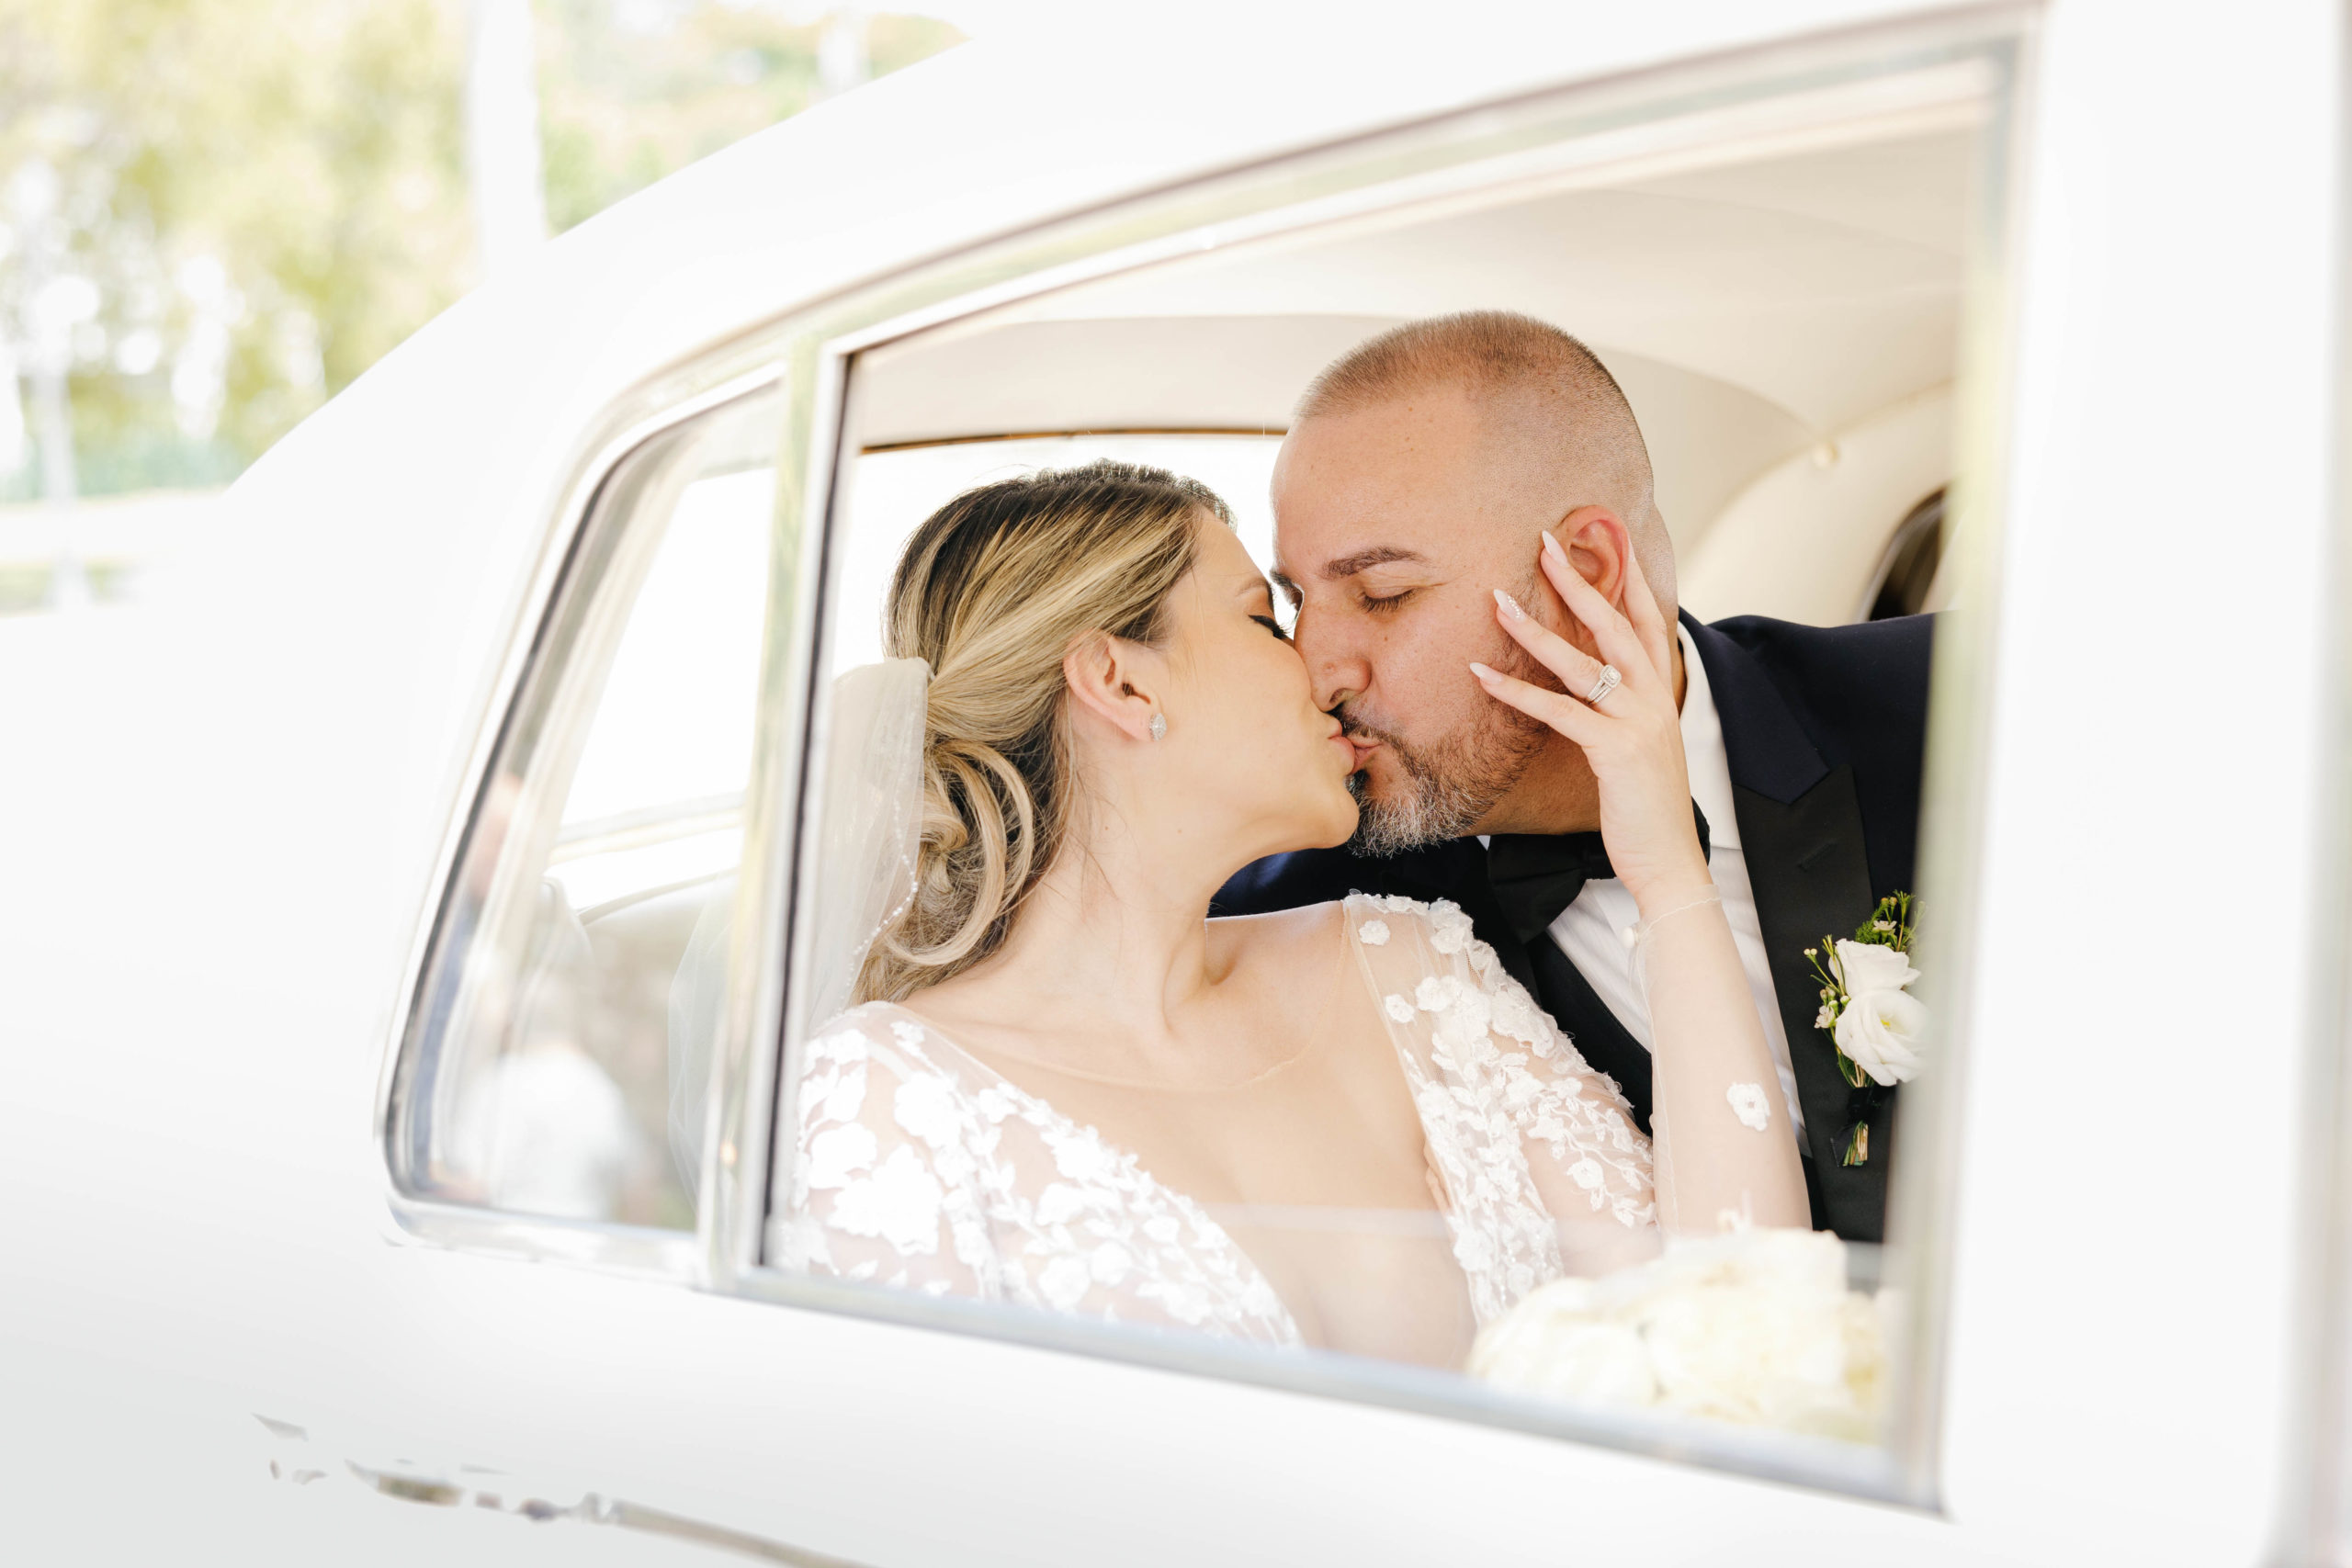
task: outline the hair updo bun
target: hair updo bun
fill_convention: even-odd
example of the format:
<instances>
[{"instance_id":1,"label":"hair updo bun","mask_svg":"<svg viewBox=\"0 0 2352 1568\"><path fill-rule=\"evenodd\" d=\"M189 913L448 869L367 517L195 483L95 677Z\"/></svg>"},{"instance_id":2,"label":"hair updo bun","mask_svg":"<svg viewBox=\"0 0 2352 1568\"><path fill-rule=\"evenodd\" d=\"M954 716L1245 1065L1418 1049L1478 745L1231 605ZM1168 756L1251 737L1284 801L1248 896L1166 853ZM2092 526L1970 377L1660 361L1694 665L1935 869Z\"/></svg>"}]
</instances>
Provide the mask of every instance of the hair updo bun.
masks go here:
<instances>
[{"instance_id":1,"label":"hair updo bun","mask_svg":"<svg viewBox=\"0 0 2352 1568\"><path fill-rule=\"evenodd\" d=\"M860 974L854 1001L899 1000L979 963L1001 947L1021 902L1052 864L1069 829L1072 802L1063 660L1074 640L1091 630L1149 645L1164 637L1167 598L1193 565L1202 513L1231 525L1230 510L1205 485L1150 467L1105 460L982 486L955 498L914 531L888 592L885 646L892 658L922 658L929 666L923 815L913 897L906 912L876 941Z\"/></svg>"}]
</instances>

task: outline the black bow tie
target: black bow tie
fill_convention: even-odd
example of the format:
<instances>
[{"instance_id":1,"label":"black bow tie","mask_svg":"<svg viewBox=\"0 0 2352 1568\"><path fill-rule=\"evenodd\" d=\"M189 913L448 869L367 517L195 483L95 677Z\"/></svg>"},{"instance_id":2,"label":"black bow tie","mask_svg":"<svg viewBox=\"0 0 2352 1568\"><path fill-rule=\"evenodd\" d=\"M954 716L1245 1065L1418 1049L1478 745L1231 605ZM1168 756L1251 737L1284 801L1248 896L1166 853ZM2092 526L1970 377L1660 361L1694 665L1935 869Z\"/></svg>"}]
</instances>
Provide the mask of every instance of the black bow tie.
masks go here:
<instances>
[{"instance_id":1,"label":"black bow tie","mask_svg":"<svg viewBox=\"0 0 2352 1568\"><path fill-rule=\"evenodd\" d=\"M1488 845L1487 866L1490 884L1516 940L1524 944L1544 931L1577 897L1589 880L1615 878L1600 833L1595 831L1552 835L1493 835ZM1691 807L1703 857L1711 854L1710 827L1694 801Z\"/></svg>"}]
</instances>

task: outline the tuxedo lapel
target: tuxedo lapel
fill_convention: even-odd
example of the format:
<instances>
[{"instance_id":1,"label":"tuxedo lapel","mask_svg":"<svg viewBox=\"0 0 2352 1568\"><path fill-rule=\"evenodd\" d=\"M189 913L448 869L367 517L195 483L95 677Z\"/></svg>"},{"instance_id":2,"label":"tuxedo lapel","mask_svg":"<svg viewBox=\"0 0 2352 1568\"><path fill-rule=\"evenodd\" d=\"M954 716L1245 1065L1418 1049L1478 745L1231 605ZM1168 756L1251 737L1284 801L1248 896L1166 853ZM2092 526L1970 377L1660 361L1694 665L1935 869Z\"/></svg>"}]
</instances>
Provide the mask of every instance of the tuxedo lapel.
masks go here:
<instances>
[{"instance_id":1,"label":"tuxedo lapel","mask_svg":"<svg viewBox=\"0 0 2352 1568\"><path fill-rule=\"evenodd\" d=\"M1850 768L1842 764L1795 802L1783 804L1735 784L1735 799L1761 931L1791 1055L1821 1204L1830 1227L1849 1239L1877 1241L1883 1229L1887 1145L1881 1127L1872 1127L1872 1160L1854 1168L1840 1165L1839 1136L1846 1125L1849 1088L1838 1066L1835 1045L1814 1023L1821 1000L1805 949L1819 947L1824 936L1848 934L1873 908L1860 817Z\"/></svg>"},{"instance_id":2,"label":"tuxedo lapel","mask_svg":"<svg viewBox=\"0 0 2352 1568\"><path fill-rule=\"evenodd\" d=\"M1804 1120L1817 1221L1849 1240L1879 1241L1883 1235L1891 1108L1872 1117L1870 1162L1858 1168L1842 1166L1839 1138L1848 1123L1849 1087L1838 1067L1834 1043L1814 1022L1820 1005L1819 984L1804 953L1827 936L1848 935L1875 907L1860 808L1851 766L1825 760L1763 671L1728 638L1686 617L1721 716L1741 842Z\"/></svg>"}]
</instances>

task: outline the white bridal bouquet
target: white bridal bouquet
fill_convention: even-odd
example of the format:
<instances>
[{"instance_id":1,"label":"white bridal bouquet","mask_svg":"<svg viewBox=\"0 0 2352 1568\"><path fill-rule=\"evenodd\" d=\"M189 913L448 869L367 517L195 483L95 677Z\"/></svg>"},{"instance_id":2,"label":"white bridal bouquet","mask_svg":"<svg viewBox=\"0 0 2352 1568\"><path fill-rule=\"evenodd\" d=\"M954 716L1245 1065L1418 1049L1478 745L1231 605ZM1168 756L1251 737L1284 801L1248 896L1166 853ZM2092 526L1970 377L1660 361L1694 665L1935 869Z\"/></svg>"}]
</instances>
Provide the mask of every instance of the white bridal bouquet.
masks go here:
<instances>
[{"instance_id":1,"label":"white bridal bouquet","mask_svg":"<svg viewBox=\"0 0 2352 1568\"><path fill-rule=\"evenodd\" d=\"M1649 1408L1859 1442L1878 1440L1886 1385L1884 1336L1879 1303L1847 1288L1843 1243L1833 1234L1792 1230L1747 1230L1713 1237L1670 1240L1662 1258L1597 1280L1562 1279L1537 1289L1477 1337L1467 1370L1498 1386L1577 1403Z\"/></svg>"}]
</instances>

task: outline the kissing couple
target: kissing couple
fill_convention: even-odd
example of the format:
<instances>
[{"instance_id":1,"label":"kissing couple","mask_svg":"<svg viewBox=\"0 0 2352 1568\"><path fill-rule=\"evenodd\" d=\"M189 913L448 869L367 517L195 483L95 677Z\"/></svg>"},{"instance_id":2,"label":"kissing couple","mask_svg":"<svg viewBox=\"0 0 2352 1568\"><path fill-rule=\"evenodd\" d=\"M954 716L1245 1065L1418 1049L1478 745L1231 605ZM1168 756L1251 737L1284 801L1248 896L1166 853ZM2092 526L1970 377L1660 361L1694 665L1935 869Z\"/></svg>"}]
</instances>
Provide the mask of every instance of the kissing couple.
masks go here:
<instances>
[{"instance_id":1,"label":"kissing couple","mask_svg":"<svg viewBox=\"0 0 2352 1568\"><path fill-rule=\"evenodd\" d=\"M1931 622L1926 617L1825 629L1747 617L1709 627L1678 613L1674 562L1641 432L1617 383L1582 343L1529 317L1476 311L1406 324L1357 346L1308 386L1273 470L1276 573L1261 576L1207 488L1159 470L1108 461L994 483L957 496L916 529L899 564L885 611L888 661L855 704L862 723L896 709L904 740L860 749L858 767L902 772L898 889L855 942L842 1011L816 1031L800 1069L778 1261L789 1268L1106 1319L1460 1368L1476 1333L1550 1280L1602 1274L1656 1254L1662 1236L1755 1225L1881 1238L1890 1095L1857 1090L1818 1021L1822 934L1852 928L1912 875ZM1852 1163L1854 1127L1877 1141Z\"/></svg>"}]
</instances>

